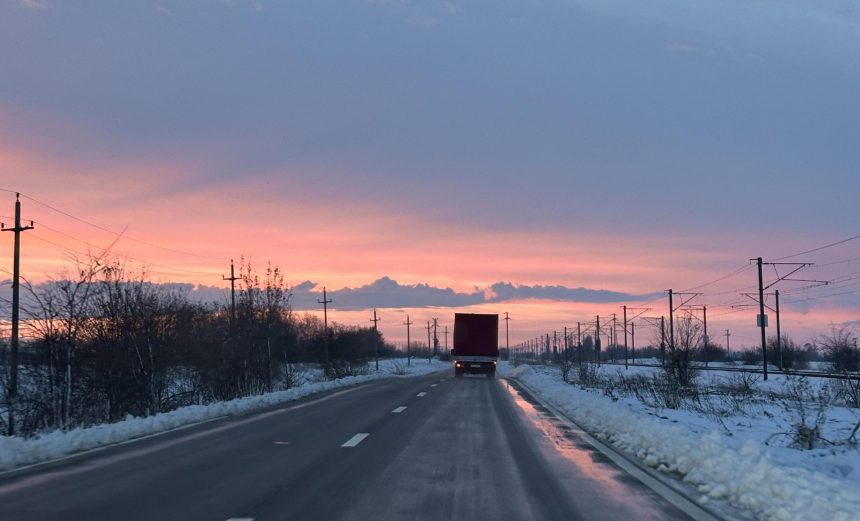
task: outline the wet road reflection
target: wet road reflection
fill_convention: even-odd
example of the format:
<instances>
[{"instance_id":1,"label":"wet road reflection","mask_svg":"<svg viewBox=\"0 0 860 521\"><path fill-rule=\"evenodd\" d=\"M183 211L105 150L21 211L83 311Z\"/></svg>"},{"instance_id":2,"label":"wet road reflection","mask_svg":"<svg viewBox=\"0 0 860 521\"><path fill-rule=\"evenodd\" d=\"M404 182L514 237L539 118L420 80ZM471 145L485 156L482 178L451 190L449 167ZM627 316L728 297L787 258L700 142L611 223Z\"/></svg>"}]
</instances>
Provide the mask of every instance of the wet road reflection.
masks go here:
<instances>
[{"instance_id":1,"label":"wet road reflection","mask_svg":"<svg viewBox=\"0 0 860 521\"><path fill-rule=\"evenodd\" d=\"M559 420L546 408L521 391L516 383L506 381L503 385L527 426L532 432L531 439L536 440L539 448L573 498L579 503L583 501L592 506L593 519L627 519L645 520L690 519L663 498L621 469L584 439L576 428L572 428Z\"/></svg>"}]
</instances>

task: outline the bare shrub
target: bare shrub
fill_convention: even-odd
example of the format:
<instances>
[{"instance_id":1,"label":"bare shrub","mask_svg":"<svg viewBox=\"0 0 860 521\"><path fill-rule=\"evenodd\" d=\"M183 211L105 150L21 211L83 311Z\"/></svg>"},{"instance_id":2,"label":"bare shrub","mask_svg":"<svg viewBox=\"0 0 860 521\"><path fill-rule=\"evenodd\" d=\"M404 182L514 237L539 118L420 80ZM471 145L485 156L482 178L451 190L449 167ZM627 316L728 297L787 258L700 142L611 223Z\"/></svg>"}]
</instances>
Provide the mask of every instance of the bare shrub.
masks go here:
<instances>
[{"instance_id":1,"label":"bare shrub","mask_svg":"<svg viewBox=\"0 0 860 521\"><path fill-rule=\"evenodd\" d=\"M860 408L860 378L848 378L846 374L846 378L842 379L834 379L833 384L833 392L837 401L849 407L856 408Z\"/></svg>"},{"instance_id":2,"label":"bare shrub","mask_svg":"<svg viewBox=\"0 0 860 521\"><path fill-rule=\"evenodd\" d=\"M860 349L858 346L857 337L850 328L841 328L832 330L831 335L826 335L819 338L816 341L820 350L824 353L826 360L831 363L834 371L839 372L856 372L860 371Z\"/></svg>"},{"instance_id":3,"label":"bare shrub","mask_svg":"<svg viewBox=\"0 0 860 521\"><path fill-rule=\"evenodd\" d=\"M583 387L595 387L599 386L601 379L599 372L599 368L596 364L589 361L581 364L579 368L579 384Z\"/></svg>"},{"instance_id":4,"label":"bare shrub","mask_svg":"<svg viewBox=\"0 0 860 521\"><path fill-rule=\"evenodd\" d=\"M769 439L779 436L788 436L790 440L790 445L802 449L811 450L819 446L820 442L832 444L822 436L822 429L826 421L828 410L833 400L828 384L823 384L818 390L814 389L807 378L787 375L785 384L781 391L776 394L776 398L793 419L791 432L782 432L772 435Z\"/></svg>"},{"instance_id":5,"label":"bare shrub","mask_svg":"<svg viewBox=\"0 0 860 521\"><path fill-rule=\"evenodd\" d=\"M562 378L564 382L569 383L570 381L570 374L575 364L575 354L573 348L565 348L559 353L558 360L558 364L561 371Z\"/></svg>"}]
</instances>

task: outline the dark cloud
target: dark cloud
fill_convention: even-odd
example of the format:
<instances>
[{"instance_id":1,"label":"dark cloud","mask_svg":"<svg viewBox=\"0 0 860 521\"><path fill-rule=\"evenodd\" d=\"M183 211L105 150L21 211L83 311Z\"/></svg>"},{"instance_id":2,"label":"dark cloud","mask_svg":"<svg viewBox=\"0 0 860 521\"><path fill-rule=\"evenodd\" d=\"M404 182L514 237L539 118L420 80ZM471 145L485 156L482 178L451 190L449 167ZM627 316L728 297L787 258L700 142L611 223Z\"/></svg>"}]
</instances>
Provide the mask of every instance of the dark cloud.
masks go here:
<instances>
[{"instance_id":1,"label":"dark cloud","mask_svg":"<svg viewBox=\"0 0 860 521\"><path fill-rule=\"evenodd\" d=\"M355 288L347 288L327 292L327 297L332 299L331 309L352 310L373 308L422 307L458 307L479 304L485 301L484 293L480 291L469 293L457 292L450 288L437 288L426 284L404 285L387 277L383 277L371 283ZM317 302L322 299L322 287L312 291L312 283L307 281L293 288L293 305L295 309L316 309L321 305Z\"/></svg>"},{"instance_id":2,"label":"dark cloud","mask_svg":"<svg viewBox=\"0 0 860 521\"><path fill-rule=\"evenodd\" d=\"M377 308L461 307L493 302L500 302L517 299L540 299L575 302L603 303L654 299L656 294L637 295L619 292L578 287L530 285L514 285L508 282L496 282L486 291L477 288L471 292L459 292L452 289L435 287L425 283L410 285L400 283L386 276L360 287L326 291L326 297L332 300L330 309L355 310ZM186 294L191 301L223 303L229 302L229 288L179 283L151 284L162 289ZM323 294L323 288L313 281L305 281L291 287L293 309L308 310L319 309ZM2 281L0 285L0 300L8 302L11 298L11 281ZM25 301L27 295L21 294Z\"/></svg>"},{"instance_id":3,"label":"dark cloud","mask_svg":"<svg viewBox=\"0 0 860 521\"><path fill-rule=\"evenodd\" d=\"M612 291L583 288L569 288L564 286L516 285L506 282L498 282L485 291L477 289L472 292L458 292L450 288L438 288L426 284L404 285L388 277L384 277L364 286L327 292L327 297L333 300L330 308L345 310L367 309L372 307L385 308L460 307L492 302L499 302L516 299L544 299L575 302L591 302L595 303L616 302L650 299L657 295L636 295ZM322 288L318 288L314 282L306 281L293 288L293 305L295 309L317 309L322 298Z\"/></svg>"},{"instance_id":4,"label":"dark cloud","mask_svg":"<svg viewBox=\"0 0 860 521\"><path fill-rule=\"evenodd\" d=\"M492 295L487 301L492 302L497 302L515 299L542 299L577 302L604 303L643 300L649 300L660 295L658 294L646 294L638 295L613 291L592 289L581 287L571 288L563 286L523 285L514 285L508 282L497 282L490 287Z\"/></svg>"}]
</instances>

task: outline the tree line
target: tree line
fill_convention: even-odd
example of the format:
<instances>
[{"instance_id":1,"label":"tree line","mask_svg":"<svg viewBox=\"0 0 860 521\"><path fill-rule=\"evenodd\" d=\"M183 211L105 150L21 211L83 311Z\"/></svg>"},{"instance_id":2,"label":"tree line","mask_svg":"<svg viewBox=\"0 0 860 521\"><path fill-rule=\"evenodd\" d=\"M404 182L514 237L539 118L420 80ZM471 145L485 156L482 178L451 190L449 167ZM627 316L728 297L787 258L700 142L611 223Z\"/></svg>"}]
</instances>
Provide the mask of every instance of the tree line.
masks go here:
<instances>
[{"instance_id":1,"label":"tree line","mask_svg":"<svg viewBox=\"0 0 860 521\"><path fill-rule=\"evenodd\" d=\"M290 388L300 383L303 367L321 368L318 378L338 378L367 371L367 362L377 355L390 356L398 354L374 328L331 324L327 327L314 315L293 313L290 288L279 268L270 264L260 273L243 259L238 273L235 308L228 303L193 301L187 291L150 282L145 271L130 270L118 259L103 255L74 260L73 267L54 279L38 284L23 282L22 317L31 333L21 347L18 398L10 404L8 348L0 351L1 376L7 398L0 408L0 429L10 433L10 407L14 413L14 433L26 435L120 420L128 416L146 416L193 404L202 404Z\"/></svg>"}]
</instances>

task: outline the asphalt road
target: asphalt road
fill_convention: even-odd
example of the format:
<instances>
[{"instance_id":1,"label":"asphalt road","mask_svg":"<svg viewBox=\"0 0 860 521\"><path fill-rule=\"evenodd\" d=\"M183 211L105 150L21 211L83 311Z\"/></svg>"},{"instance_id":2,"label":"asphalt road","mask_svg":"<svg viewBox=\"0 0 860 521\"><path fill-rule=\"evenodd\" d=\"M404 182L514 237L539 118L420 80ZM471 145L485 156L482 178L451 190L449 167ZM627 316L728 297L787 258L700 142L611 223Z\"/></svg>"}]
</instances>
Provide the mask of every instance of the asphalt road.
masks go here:
<instances>
[{"instance_id":1,"label":"asphalt road","mask_svg":"<svg viewBox=\"0 0 860 521\"><path fill-rule=\"evenodd\" d=\"M0 520L182 520L225 521L230 519L279 520L611 520L688 519L683 513L619 468L572 432L548 418L547 412L505 381L470 377L455 379L450 371L424 377L383 380L239 418L224 419L100 451L48 466L0 476Z\"/></svg>"}]
</instances>

